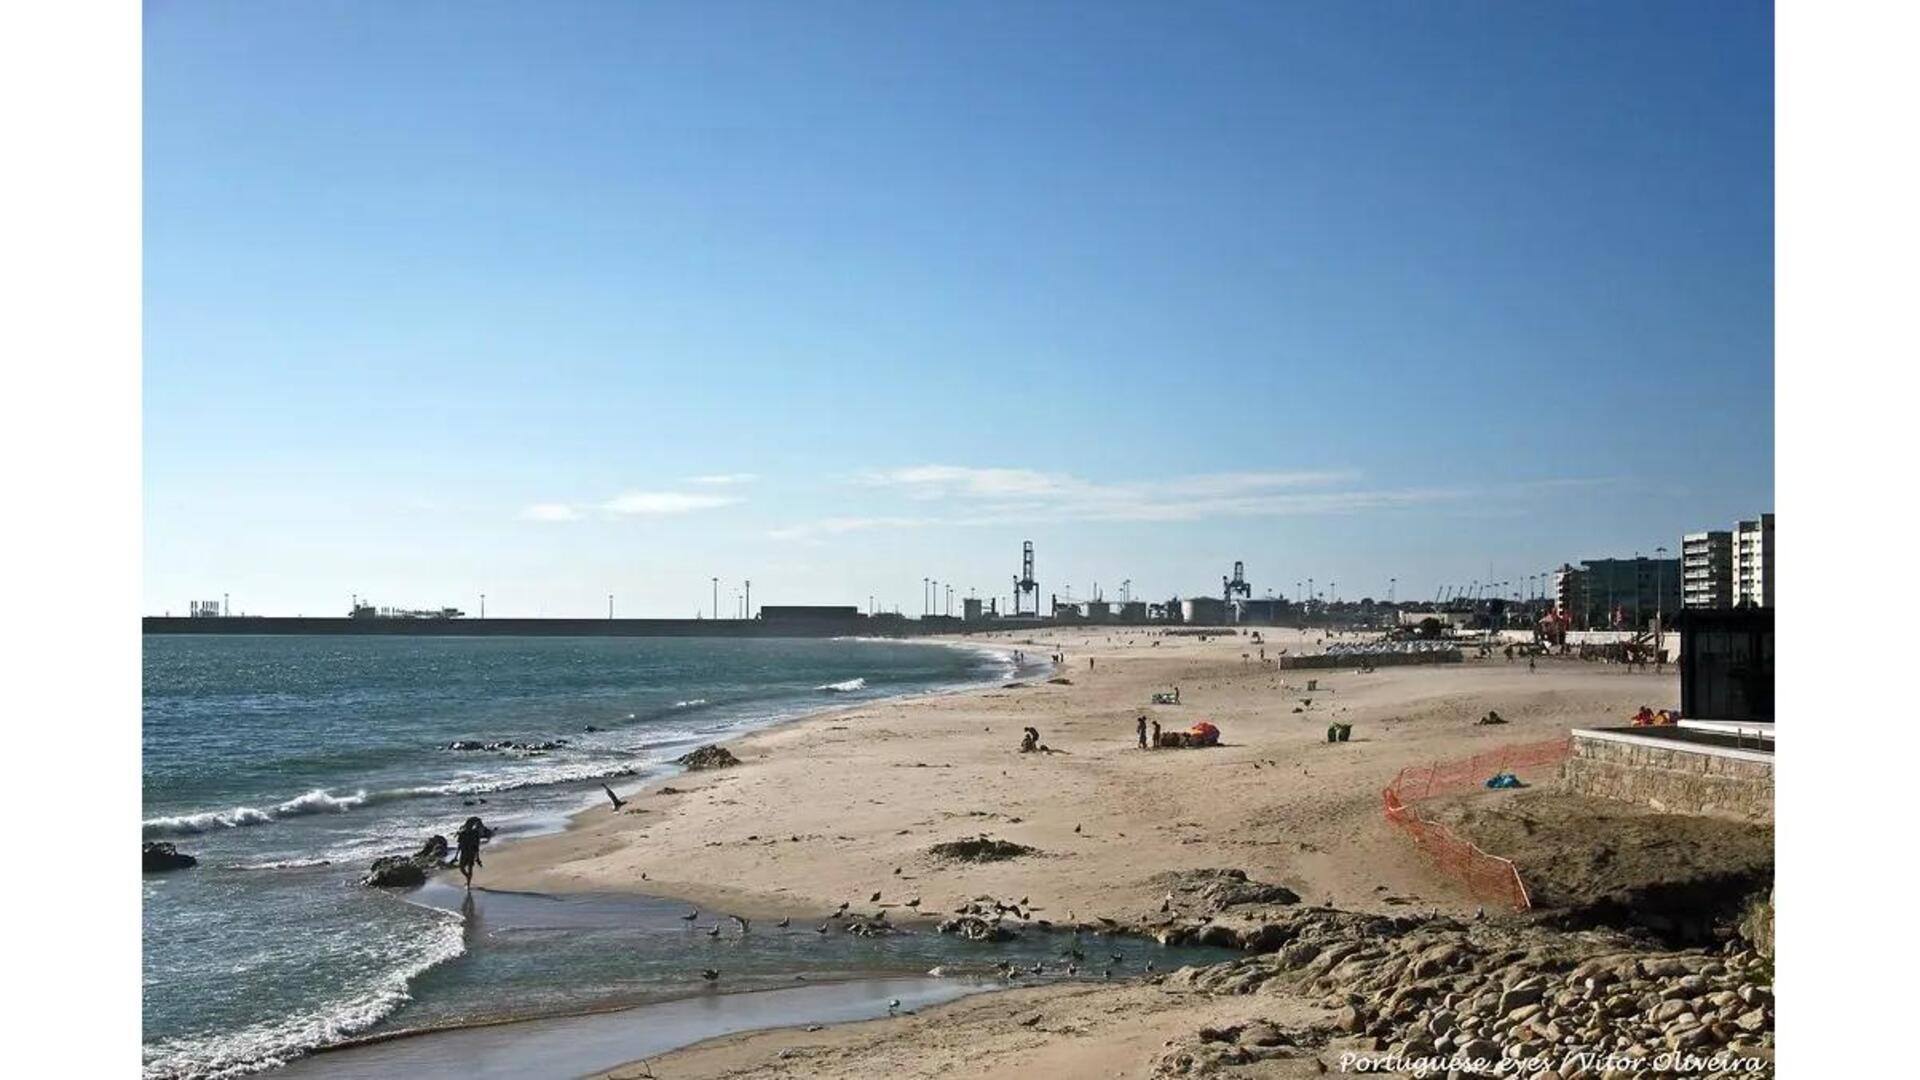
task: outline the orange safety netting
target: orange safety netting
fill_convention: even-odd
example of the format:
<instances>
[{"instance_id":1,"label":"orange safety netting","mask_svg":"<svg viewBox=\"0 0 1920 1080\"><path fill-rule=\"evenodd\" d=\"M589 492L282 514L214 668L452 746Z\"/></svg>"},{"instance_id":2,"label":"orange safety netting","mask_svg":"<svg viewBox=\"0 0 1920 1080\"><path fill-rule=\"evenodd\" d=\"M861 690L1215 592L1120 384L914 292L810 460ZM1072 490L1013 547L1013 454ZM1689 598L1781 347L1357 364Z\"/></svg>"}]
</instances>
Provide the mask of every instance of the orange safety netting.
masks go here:
<instances>
[{"instance_id":1,"label":"orange safety netting","mask_svg":"<svg viewBox=\"0 0 1920 1080\"><path fill-rule=\"evenodd\" d=\"M1462 881L1474 895L1511 906L1520 911L1530 910L1531 903L1523 881L1511 861L1485 852L1475 845L1454 835L1444 824L1421 817L1413 806L1422 799L1477 788L1497 773L1558 763L1571 754L1570 737L1546 742L1508 746L1457 761L1403 769L1382 793L1386 819L1406 830L1419 848L1441 871Z\"/></svg>"}]
</instances>

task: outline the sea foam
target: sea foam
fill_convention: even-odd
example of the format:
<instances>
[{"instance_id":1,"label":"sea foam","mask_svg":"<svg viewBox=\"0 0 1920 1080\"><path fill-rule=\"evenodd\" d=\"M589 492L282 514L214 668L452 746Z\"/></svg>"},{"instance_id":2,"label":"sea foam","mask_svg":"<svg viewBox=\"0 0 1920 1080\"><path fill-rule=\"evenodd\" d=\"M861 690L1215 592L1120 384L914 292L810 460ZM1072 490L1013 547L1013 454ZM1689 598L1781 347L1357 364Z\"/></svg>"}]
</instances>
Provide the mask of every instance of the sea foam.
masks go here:
<instances>
[{"instance_id":1,"label":"sea foam","mask_svg":"<svg viewBox=\"0 0 1920 1080\"><path fill-rule=\"evenodd\" d=\"M391 948L411 950L411 955L394 958L400 962L354 987L320 1011L276 1018L225 1033L198 1035L158 1040L143 1047L143 1075L146 1080L223 1080L274 1068L315 1049L344 1040L373 1026L410 999L410 984L419 974L464 952L462 918L450 912L432 933L393 943Z\"/></svg>"},{"instance_id":2,"label":"sea foam","mask_svg":"<svg viewBox=\"0 0 1920 1080\"><path fill-rule=\"evenodd\" d=\"M841 693L856 691L866 688L866 680L860 676L846 681L824 684L813 688L818 691Z\"/></svg>"}]
</instances>

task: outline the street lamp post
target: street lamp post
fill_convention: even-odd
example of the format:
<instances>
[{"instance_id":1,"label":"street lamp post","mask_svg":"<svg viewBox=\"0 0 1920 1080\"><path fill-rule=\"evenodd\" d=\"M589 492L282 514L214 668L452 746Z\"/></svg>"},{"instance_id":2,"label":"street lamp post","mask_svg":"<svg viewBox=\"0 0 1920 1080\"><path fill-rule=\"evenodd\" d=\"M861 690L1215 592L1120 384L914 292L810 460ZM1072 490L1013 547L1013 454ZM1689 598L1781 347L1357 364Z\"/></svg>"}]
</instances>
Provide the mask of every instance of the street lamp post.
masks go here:
<instances>
[{"instance_id":1,"label":"street lamp post","mask_svg":"<svg viewBox=\"0 0 1920 1080\"><path fill-rule=\"evenodd\" d=\"M715 575L712 579L712 600L711 617L717 620L719 618L717 592L718 579Z\"/></svg>"},{"instance_id":2,"label":"street lamp post","mask_svg":"<svg viewBox=\"0 0 1920 1080\"><path fill-rule=\"evenodd\" d=\"M1663 545L1656 548L1656 553L1659 558L1656 564L1656 594L1655 649L1659 648L1661 636L1664 630L1664 563L1667 550Z\"/></svg>"}]
</instances>

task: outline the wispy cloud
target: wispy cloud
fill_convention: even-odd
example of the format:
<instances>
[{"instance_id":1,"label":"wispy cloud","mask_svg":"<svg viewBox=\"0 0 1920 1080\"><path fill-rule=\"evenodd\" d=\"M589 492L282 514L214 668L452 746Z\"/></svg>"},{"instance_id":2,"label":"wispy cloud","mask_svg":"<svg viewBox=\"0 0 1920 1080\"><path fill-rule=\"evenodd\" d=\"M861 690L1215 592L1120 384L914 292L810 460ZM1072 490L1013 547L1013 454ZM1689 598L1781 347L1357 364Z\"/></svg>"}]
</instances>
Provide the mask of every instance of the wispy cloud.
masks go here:
<instances>
[{"instance_id":1,"label":"wispy cloud","mask_svg":"<svg viewBox=\"0 0 1920 1080\"><path fill-rule=\"evenodd\" d=\"M712 474L690 477L686 482L704 485L738 485L752 483L758 479L757 474L741 472L741 473Z\"/></svg>"},{"instance_id":2,"label":"wispy cloud","mask_svg":"<svg viewBox=\"0 0 1920 1080\"><path fill-rule=\"evenodd\" d=\"M768 535L777 540L810 540L823 536L840 535L853 532L887 528L907 528L940 523L939 519L908 517L839 517L819 520L773 530Z\"/></svg>"},{"instance_id":3,"label":"wispy cloud","mask_svg":"<svg viewBox=\"0 0 1920 1080\"><path fill-rule=\"evenodd\" d=\"M636 492L623 493L601 504L600 508L608 513L623 516L671 516L736 504L743 501L738 497L678 492Z\"/></svg>"},{"instance_id":4,"label":"wispy cloud","mask_svg":"<svg viewBox=\"0 0 1920 1080\"><path fill-rule=\"evenodd\" d=\"M522 511L520 516L527 520L546 522L561 522L577 520L580 516L578 510L570 505L559 503L540 503L527 506Z\"/></svg>"},{"instance_id":5,"label":"wispy cloud","mask_svg":"<svg viewBox=\"0 0 1920 1080\"><path fill-rule=\"evenodd\" d=\"M833 518L784 527L770 534L777 539L805 539L878 528L1044 521L1172 522L1231 517L1329 514L1391 508L1462 497L1468 492L1450 488L1369 488L1354 471L1252 471L1200 474L1153 480L1100 482L1064 473L1022 468L920 465L859 472L852 480L857 486L894 493L913 503L958 504L963 512L944 516L878 516Z\"/></svg>"},{"instance_id":6,"label":"wispy cloud","mask_svg":"<svg viewBox=\"0 0 1920 1080\"><path fill-rule=\"evenodd\" d=\"M914 501L964 502L970 507L970 519L1002 512L1030 519L1136 521L1190 520L1217 516L1335 511L1413 501L1434 494L1422 491L1387 491L1353 488L1357 475L1350 471L1270 471L1200 474L1156 480L1097 482L1068 474L1026 469L928 465L860 473L856 481L864 486L894 490Z\"/></svg>"},{"instance_id":7,"label":"wispy cloud","mask_svg":"<svg viewBox=\"0 0 1920 1080\"><path fill-rule=\"evenodd\" d=\"M728 495L666 491L628 491L596 504L538 503L525 507L520 514L521 519L544 522L574 522L593 516L623 518L677 516L742 503L744 499Z\"/></svg>"}]
</instances>

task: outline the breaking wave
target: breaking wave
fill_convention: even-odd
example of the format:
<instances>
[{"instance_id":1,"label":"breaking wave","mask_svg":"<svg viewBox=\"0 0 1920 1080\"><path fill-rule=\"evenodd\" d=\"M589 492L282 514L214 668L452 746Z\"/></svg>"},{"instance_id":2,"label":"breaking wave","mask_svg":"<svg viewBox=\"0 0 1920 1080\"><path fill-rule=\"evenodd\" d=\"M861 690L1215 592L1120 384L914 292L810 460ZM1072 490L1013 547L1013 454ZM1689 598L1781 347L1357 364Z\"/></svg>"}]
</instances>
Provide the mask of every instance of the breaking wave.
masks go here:
<instances>
[{"instance_id":1,"label":"breaking wave","mask_svg":"<svg viewBox=\"0 0 1920 1080\"><path fill-rule=\"evenodd\" d=\"M209 811L185 815L158 817L144 820L142 824L143 836L170 836L193 835L221 829L264 824L274 820L266 811L245 806L226 811Z\"/></svg>"},{"instance_id":2,"label":"breaking wave","mask_svg":"<svg viewBox=\"0 0 1920 1080\"><path fill-rule=\"evenodd\" d=\"M678 709L699 706L707 704L707 699L701 698L686 700L674 702L673 708Z\"/></svg>"},{"instance_id":3,"label":"breaking wave","mask_svg":"<svg viewBox=\"0 0 1920 1080\"><path fill-rule=\"evenodd\" d=\"M223 1080L275 1068L314 1049L336 1043L368 1029L411 999L410 984L417 975L464 952L462 919L449 912L433 933L424 937L424 948L357 987L322 1011L277 1018L228 1032L165 1039L143 1046L143 1077L147 1080Z\"/></svg>"},{"instance_id":4,"label":"breaking wave","mask_svg":"<svg viewBox=\"0 0 1920 1080\"><path fill-rule=\"evenodd\" d=\"M864 678L859 677L839 682L824 684L813 688L818 691L841 693L861 690L867 686Z\"/></svg>"},{"instance_id":5,"label":"breaking wave","mask_svg":"<svg viewBox=\"0 0 1920 1080\"><path fill-rule=\"evenodd\" d=\"M327 858L296 858L252 863L238 863L233 865L231 869L242 870L274 870L310 868L331 865L332 860Z\"/></svg>"}]
</instances>

